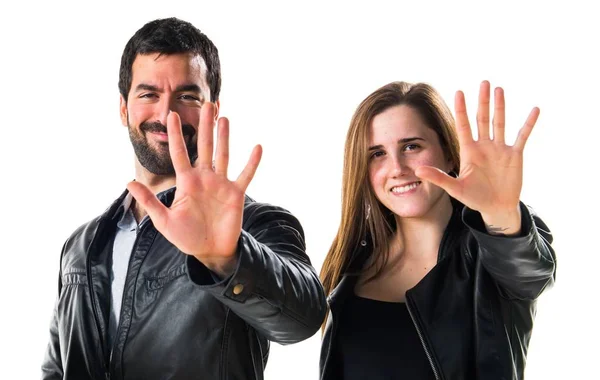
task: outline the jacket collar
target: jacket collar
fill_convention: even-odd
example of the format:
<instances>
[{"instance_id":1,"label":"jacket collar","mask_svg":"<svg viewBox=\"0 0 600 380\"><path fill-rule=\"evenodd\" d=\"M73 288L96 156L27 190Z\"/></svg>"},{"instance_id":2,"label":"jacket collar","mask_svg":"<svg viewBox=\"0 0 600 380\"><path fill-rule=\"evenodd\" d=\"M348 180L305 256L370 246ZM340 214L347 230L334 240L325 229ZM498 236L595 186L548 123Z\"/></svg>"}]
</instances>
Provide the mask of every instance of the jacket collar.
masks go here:
<instances>
[{"instance_id":1,"label":"jacket collar","mask_svg":"<svg viewBox=\"0 0 600 380\"><path fill-rule=\"evenodd\" d=\"M118 220L126 210L125 206L129 207L132 202L127 202L127 198L131 197L129 191L125 189L121 194L103 213L99 218L104 219L109 219ZM173 187L167 189L160 192L156 195L159 200L167 207L171 205L173 201L176 189L174 185Z\"/></svg>"}]
</instances>

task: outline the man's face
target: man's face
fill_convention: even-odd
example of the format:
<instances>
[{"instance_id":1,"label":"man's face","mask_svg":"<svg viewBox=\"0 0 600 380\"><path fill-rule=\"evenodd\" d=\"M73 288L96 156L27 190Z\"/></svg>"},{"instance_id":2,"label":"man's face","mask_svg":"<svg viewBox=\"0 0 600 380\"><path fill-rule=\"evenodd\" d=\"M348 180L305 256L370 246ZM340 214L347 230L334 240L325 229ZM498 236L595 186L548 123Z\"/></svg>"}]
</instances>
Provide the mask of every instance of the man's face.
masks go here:
<instances>
[{"instance_id":1,"label":"man's face","mask_svg":"<svg viewBox=\"0 0 600 380\"><path fill-rule=\"evenodd\" d=\"M193 164L197 157L197 134L200 117L200 109L205 100L210 101L210 90L206 80L206 65L201 57L185 53L161 56L157 54L137 55L132 67L132 83L126 102L121 96L120 112L123 125L128 127L131 141L139 164L152 174L170 176L175 174L168 148L166 121L170 111L177 112L181 119L183 133L190 160Z\"/></svg>"}]
</instances>

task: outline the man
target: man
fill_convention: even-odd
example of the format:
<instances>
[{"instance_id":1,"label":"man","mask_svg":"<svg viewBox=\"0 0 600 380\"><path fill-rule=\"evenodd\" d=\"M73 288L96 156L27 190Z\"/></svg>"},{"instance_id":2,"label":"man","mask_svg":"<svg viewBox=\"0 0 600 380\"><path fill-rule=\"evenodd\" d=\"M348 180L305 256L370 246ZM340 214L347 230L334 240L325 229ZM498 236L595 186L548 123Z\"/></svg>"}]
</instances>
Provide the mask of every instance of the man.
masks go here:
<instances>
[{"instance_id":1,"label":"man","mask_svg":"<svg viewBox=\"0 0 600 380\"><path fill-rule=\"evenodd\" d=\"M228 121L224 118L217 119L219 105L220 65L217 50L210 40L190 23L172 18L152 21L141 28L127 43L122 58L119 83L121 120L128 129L136 156L135 179L104 214L79 228L66 242L61 255L58 297L50 329L51 339L42 368L44 379L262 379L271 340L285 345L303 340L317 332L324 318L326 306L322 287L306 253L302 227L294 216L281 208L252 201L245 193L260 161L261 146L254 149L247 165L235 182L228 179ZM216 121L218 125L215 157L213 162L213 127Z\"/></svg>"}]
</instances>

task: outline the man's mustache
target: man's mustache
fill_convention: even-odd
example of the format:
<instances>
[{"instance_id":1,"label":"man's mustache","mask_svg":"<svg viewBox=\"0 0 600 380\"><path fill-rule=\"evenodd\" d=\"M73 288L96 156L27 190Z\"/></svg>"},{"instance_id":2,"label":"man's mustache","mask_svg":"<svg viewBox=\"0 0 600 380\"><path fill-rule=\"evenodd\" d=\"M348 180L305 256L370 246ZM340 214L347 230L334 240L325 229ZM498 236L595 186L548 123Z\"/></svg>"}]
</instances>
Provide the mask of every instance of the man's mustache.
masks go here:
<instances>
[{"instance_id":1,"label":"man's mustache","mask_svg":"<svg viewBox=\"0 0 600 380\"><path fill-rule=\"evenodd\" d=\"M143 122L140 126L140 130L146 133L150 132L151 133L167 133L167 129L164 125L159 122ZM189 124L182 124L182 133L185 138L189 138L193 137L195 133L195 129Z\"/></svg>"}]
</instances>

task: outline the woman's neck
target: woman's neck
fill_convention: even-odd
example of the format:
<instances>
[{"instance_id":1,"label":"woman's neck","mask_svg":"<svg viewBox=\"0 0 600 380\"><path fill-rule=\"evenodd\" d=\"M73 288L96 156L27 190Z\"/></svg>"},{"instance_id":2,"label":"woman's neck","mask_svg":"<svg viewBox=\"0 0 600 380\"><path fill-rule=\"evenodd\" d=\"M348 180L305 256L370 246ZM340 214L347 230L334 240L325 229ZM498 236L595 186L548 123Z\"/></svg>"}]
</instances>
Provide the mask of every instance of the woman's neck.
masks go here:
<instances>
[{"instance_id":1,"label":"woman's neck","mask_svg":"<svg viewBox=\"0 0 600 380\"><path fill-rule=\"evenodd\" d=\"M397 230L391 241L390 252L398 253L403 256L418 257L424 255L430 255L437 254L441 240L452 215L453 209L452 203L450 197L446 194L431 208L427 214L420 217L410 218L404 218L396 217Z\"/></svg>"}]
</instances>

